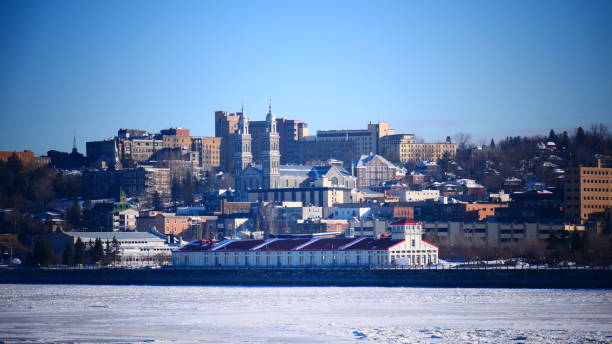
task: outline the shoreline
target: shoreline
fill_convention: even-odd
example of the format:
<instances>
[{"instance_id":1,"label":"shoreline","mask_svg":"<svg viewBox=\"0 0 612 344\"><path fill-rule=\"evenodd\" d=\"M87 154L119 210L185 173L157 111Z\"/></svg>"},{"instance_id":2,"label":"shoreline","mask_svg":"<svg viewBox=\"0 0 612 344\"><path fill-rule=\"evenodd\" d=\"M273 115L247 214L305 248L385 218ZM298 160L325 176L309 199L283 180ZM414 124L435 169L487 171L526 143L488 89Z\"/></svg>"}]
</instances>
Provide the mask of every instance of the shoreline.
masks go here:
<instances>
[{"instance_id":1,"label":"shoreline","mask_svg":"<svg viewBox=\"0 0 612 344\"><path fill-rule=\"evenodd\" d=\"M473 288L543 288L566 289L612 289L612 269L543 270L511 269L489 269L423 270L417 269L389 270L309 269L251 269L247 270L225 269L134 269L99 268L95 269L0 269L0 284L79 284L102 285L218 285L267 286L375 286L422 287Z\"/></svg>"}]
</instances>

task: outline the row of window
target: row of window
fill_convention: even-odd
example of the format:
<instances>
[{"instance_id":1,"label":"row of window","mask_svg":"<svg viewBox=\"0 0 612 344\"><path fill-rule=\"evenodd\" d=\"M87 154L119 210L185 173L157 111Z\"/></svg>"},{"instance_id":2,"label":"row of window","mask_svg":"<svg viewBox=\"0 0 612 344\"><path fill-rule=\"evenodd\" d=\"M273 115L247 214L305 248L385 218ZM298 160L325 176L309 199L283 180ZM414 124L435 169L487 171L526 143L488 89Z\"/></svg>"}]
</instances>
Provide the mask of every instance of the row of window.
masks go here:
<instances>
[{"instance_id":1,"label":"row of window","mask_svg":"<svg viewBox=\"0 0 612 344\"><path fill-rule=\"evenodd\" d=\"M585 196L584 195L583 200L608 200L612 199L612 198L603 196Z\"/></svg>"},{"instance_id":2,"label":"row of window","mask_svg":"<svg viewBox=\"0 0 612 344\"><path fill-rule=\"evenodd\" d=\"M251 257L247 255L242 256L218 255L204 255L202 258L203 265L209 265L214 262L214 266L227 265L250 266L251 264L258 265L278 266L289 265L334 265L343 264L347 265L354 264L387 264L387 255L369 255L365 258L358 254L353 261L350 256L346 255L337 256L337 255L328 256L324 255L318 257L313 255L306 257L302 255L297 257L290 255L286 257L276 256L276 259L270 255L263 257L259 256ZM186 265L190 265L189 255L184 255L182 262ZM173 264L180 264L181 260L177 255L173 259Z\"/></svg>"},{"instance_id":3,"label":"row of window","mask_svg":"<svg viewBox=\"0 0 612 344\"><path fill-rule=\"evenodd\" d=\"M590 170L584 170L583 173L585 175L610 175L610 172L608 171Z\"/></svg>"},{"instance_id":4,"label":"row of window","mask_svg":"<svg viewBox=\"0 0 612 344\"><path fill-rule=\"evenodd\" d=\"M583 208L590 209L606 209L611 207L608 205L583 205Z\"/></svg>"},{"instance_id":5,"label":"row of window","mask_svg":"<svg viewBox=\"0 0 612 344\"><path fill-rule=\"evenodd\" d=\"M611 182L610 180L600 179L587 179L583 180L583 183L596 183L607 184Z\"/></svg>"}]
</instances>

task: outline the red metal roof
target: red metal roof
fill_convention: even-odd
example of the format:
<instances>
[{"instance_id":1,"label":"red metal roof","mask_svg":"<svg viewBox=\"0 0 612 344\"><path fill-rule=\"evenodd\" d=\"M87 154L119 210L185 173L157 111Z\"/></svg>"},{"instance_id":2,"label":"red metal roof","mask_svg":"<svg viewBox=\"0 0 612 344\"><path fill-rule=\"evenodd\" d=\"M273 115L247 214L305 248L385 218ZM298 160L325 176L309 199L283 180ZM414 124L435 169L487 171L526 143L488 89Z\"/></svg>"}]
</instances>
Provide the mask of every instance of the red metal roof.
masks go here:
<instances>
[{"instance_id":1,"label":"red metal roof","mask_svg":"<svg viewBox=\"0 0 612 344\"><path fill-rule=\"evenodd\" d=\"M384 250L388 249L393 246L404 241L400 239L382 238L378 239L370 238L366 238L358 242L354 245L347 247L346 250Z\"/></svg>"},{"instance_id":2,"label":"red metal roof","mask_svg":"<svg viewBox=\"0 0 612 344\"><path fill-rule=\"evenodd\" d=\"M409 220L405 219L407 220L402 220L395 222L394 222L389 225L393 226L410 225L417 225L421 224L420 222Z\"/></svg>"},{"instance_id":3,"label":"red metal roof","mask_svg":"<svg viewBox=\"0 0 612 344\"><path fill-rule=\"evenodd\" d=\"M317 250L332 250L340 248L340 247L349 243L356 240L354 238L323 238L325 239L312 240L314 241L299 250L306 250L310 251Z\"/></svg>"},{"instance_id":4,"label":"red metal roof","mask_svg":"<svg viewBox=\"0 0 612 344\"><path fill-rule=\"evenodd\" d=\"M218 251L240 251L249 250L265 242L265 240L257 240L248 239L244 240L236 240L224 246L217 250Z\"/></svg>"},{"instance_id":5,"label":"red metal roof","mask_svg":"<svg viewBox=\"0 0 612 344\"><path fill-rule=\"evenodd\" d=\"M393 239L389 237L379 239L368 237L358 237L354 238L332 238L310 239L279 239L257 240L249 239L225 241L211 246L206 242L203 244L199 241L192 242L178 249L177 251L186 252L195 252L208 251L217 247L216 252L239 251L290 251L294 250L303 251L319 251L342 250L352 251L357 250L386 250L404 241L400 239Z\"/></svg>"},{"instance_id":6,"label":"red metal roof","mask_svg":"<svg viewBox=\"0 0 612 344\"><path fill-rule=\"evenodd\" d=\"M421 241L429 245L430 245L439 249L439 247L438 246L428 242L424 240Z\"/></svg>"},{"instance_id":7,"label":"red metal roof","mask_svg":"<svg viewBox=\"0 0 612 344\"><path fill-rule=\"evenodd\" d=\"M307 242L312 239L277 239L275 240L271 240L266 244L262 246L257 249L259 251L288 251Z\"/></svg>"}]
</instances>

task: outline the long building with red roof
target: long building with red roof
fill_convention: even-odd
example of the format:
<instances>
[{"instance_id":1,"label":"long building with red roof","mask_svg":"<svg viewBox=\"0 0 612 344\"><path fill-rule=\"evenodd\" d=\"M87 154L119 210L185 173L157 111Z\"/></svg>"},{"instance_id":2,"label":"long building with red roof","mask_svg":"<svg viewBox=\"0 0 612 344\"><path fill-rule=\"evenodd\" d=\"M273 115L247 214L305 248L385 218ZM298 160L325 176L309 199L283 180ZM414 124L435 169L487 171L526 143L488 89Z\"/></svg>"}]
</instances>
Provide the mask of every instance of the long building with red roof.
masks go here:
<instances>
[{"instance_id":1,"label":"long building with red roof","mask_svg":"<svg viewBox=\"0 0 612 344\"><path fill-rule=\"evenodd\" d=\"M400 221L391 224L392 236L377 238L372 237L283 239L276 238L257 240L253 239L227 240L216 242L201 240L193 241L173 252L173 264L179 266L208 267L295 267L318 266L420 266L438 263L438 247L421 239L423 232L421 223L410 221Z\"/></svg>"}]
</instances>

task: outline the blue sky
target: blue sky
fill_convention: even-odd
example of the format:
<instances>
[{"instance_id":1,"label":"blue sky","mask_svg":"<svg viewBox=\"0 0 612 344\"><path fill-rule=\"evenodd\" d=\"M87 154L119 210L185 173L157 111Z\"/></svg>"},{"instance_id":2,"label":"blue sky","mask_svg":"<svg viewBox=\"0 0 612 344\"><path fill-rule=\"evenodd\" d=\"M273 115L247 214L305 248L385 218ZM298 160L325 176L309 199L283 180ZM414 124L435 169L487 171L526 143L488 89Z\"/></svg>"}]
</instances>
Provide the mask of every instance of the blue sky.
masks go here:
<instances>
[{"instance_id":1,"label":"blue sky","mask_svg":"<svg viewBox=\"0 0 612 344\"><path fill-rule=\"evenodd\" d=\"M460 132L470 132L476 141L515 135L547 134L550 128L561 130L602 122L612 127L612 1L215 1L3 1L0 5L0 150L30 149L40 154L50 149L70 150L74 131L82 152L86 141L112 137L120 127L141 128L153 131L172 126L189 127L194 135L214 135L213 112L221 108L237 112L242 102L252 119L263 119L271 96L275 114L307 122L313 135L317 129L364 128L369 121L387 121L400 133L413 133L432 142Z\"/></svg>"}]
</instances>

